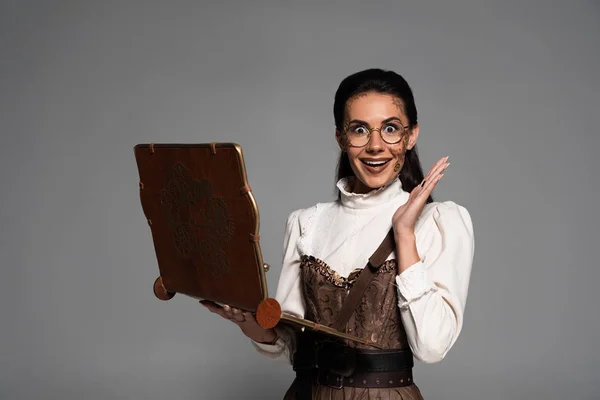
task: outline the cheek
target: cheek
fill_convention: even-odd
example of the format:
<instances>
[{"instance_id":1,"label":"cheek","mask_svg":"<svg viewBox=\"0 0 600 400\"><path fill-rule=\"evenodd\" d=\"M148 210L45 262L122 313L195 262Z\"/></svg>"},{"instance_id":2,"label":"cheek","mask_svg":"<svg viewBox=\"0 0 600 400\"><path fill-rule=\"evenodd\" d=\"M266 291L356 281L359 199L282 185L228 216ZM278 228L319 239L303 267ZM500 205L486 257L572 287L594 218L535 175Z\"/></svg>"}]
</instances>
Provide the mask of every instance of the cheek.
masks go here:
<instances>
[{"instance_id":1,"label":"cheek","mask_svg":"<svg viewBox=\"0 0 600 400\"><path fill-rule=\"evenodd\" d=\"M360 149L359 149L352 147L346 147L346 151L350 160L353 162L358 161L358 158L360 154Z\"/></svg>"},{"instance_id":2,"label":"cheek","mask_svg":"<svg viewBox=\"0 0 600 400\"><path fill-rule=\"evenodd\" d=\"M397 158L400 163L403 163L405 157L406 149L408 145L408 138L406 138L396 145L392 147L390 147L390 152L393 156Z\"/></svg>"}]
</instances>

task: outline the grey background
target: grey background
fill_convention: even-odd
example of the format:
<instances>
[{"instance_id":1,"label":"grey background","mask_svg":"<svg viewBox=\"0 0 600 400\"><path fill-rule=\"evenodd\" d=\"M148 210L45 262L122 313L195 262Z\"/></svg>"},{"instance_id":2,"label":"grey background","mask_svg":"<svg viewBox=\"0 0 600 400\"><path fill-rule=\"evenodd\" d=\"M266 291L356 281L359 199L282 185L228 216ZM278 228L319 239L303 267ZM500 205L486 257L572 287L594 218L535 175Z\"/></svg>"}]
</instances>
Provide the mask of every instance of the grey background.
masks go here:
<instances>
[{"instance_id":1,"label":"grey background","mask_svg":"<svg viewBox=\"0 0 600 400\"><path fill-rule=\"evenodd\" d=\"M451 167L434 194L437 200L453 200L470 209L476 231L476 254L463 332L452 351L441 364L416 366L416 378L426 399L600 399L594 380L600 371L598 269L598 168L595 156L598 150L600 4L594 1L450 2L232 2L2 1L0 7L0 154L2 289L0 293L0 399L177 399L281 398L293 378L293 371L259 355L237 329L181 295L166 303L153 298L152 284L158 272L151 237L139 204L137 171L132 149L136 143L234 141L243 145L250 181L262 214L261 243L266 261L273 265L267 281L274 294L280 268L282 239L286 217L292 210L332 199L337 150L333 135L332 98L342 77L368 67L390 68L404 75L414 90L421 121L420 151L425 170L441 156L450 155Z\"/></svg>"}]
</instances>

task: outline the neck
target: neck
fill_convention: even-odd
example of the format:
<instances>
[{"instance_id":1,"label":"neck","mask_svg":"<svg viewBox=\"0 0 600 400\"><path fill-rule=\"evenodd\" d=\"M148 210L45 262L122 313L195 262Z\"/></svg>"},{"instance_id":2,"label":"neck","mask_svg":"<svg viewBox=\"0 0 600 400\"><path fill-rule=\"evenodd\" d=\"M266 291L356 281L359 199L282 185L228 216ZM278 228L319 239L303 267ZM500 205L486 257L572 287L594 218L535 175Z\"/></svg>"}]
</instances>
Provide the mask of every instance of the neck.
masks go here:
<instances>
[{"instance_id":1,"label":"neck","mask_svg":"<svg viewBox=\"0 0 600 400\"><path fill-rule=\"evenodd\" d=\"M362 181L355 177L354 182L352 189L351 189L353 193L360 194L366 194L372 191L379 189L380 188L372 188L363 183ZM388 182L385 186L390 184L392 182Z\"/></svg>"},{"instance_id":2,"label":"neck","mask_svg":"<svg viewBox=\"0 0 600 400\"><path fill-rule=\"evenodd\" d=\"M376 188L372 188L367 186L363 182L356 178L354 184L352 188L352 192L358 194L365 194L370 192L374 190L376 190Z\"/></svg>"},{"instance_id":3,"label":"neck","mask_svg":"<svg viewBox=\"0 0 600 400\"><path fill-rule=\"evenodd\" d=\"M339 195L340 204L348 209L363 210L372 209L393 200L397 200L399 196L408 196L408 194L402 190L402 184L400 180L395 179L381 187L375 188L371 188L364 184L357 184L354 177L347 177L339 180L337 184Z\"/></svg>"}]
</instances>

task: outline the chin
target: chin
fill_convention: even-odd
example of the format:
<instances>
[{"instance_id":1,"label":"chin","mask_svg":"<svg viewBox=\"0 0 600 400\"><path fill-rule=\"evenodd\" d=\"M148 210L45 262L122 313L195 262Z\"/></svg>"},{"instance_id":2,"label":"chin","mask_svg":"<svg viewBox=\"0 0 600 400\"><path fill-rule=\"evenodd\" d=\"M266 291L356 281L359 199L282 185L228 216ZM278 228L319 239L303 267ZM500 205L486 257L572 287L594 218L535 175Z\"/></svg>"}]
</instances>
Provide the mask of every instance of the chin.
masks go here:
<instances>
[{"instance_id":1,"label":"chin","mask_svg":"<svg viewBox=\"0 0 600 400\"><path fill-rule=\"evenodd\" d=\"M358 176L358 178L362 184L371 190L375 190L387 185L395 179L397 179L397 175L391 176L381 177L363 176Z\"/></svg>"}]
</instances>

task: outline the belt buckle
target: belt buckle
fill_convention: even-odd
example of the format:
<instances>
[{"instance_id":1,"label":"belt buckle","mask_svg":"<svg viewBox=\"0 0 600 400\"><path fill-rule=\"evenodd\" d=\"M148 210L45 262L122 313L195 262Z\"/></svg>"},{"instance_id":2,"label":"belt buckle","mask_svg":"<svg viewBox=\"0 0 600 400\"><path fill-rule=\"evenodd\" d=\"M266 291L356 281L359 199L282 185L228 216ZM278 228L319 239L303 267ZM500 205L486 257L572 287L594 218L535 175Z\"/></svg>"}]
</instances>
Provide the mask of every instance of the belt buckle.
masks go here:
<instances>
[{"instance_id":1,"label":"belt buckle","mask_svg":"<svg viewBox=\"0 0 600 400\"><path fill-rule=\"evenodd\" d=\"M344 376L327 371L323 370L318 370L318 380L319 384L323 384L328 387L335 389L340 390L344 387ZM333 377L335 377L335 383L333 383ZM323 374L327 374L324 377Z\"/></svg>"}]
</instances>

